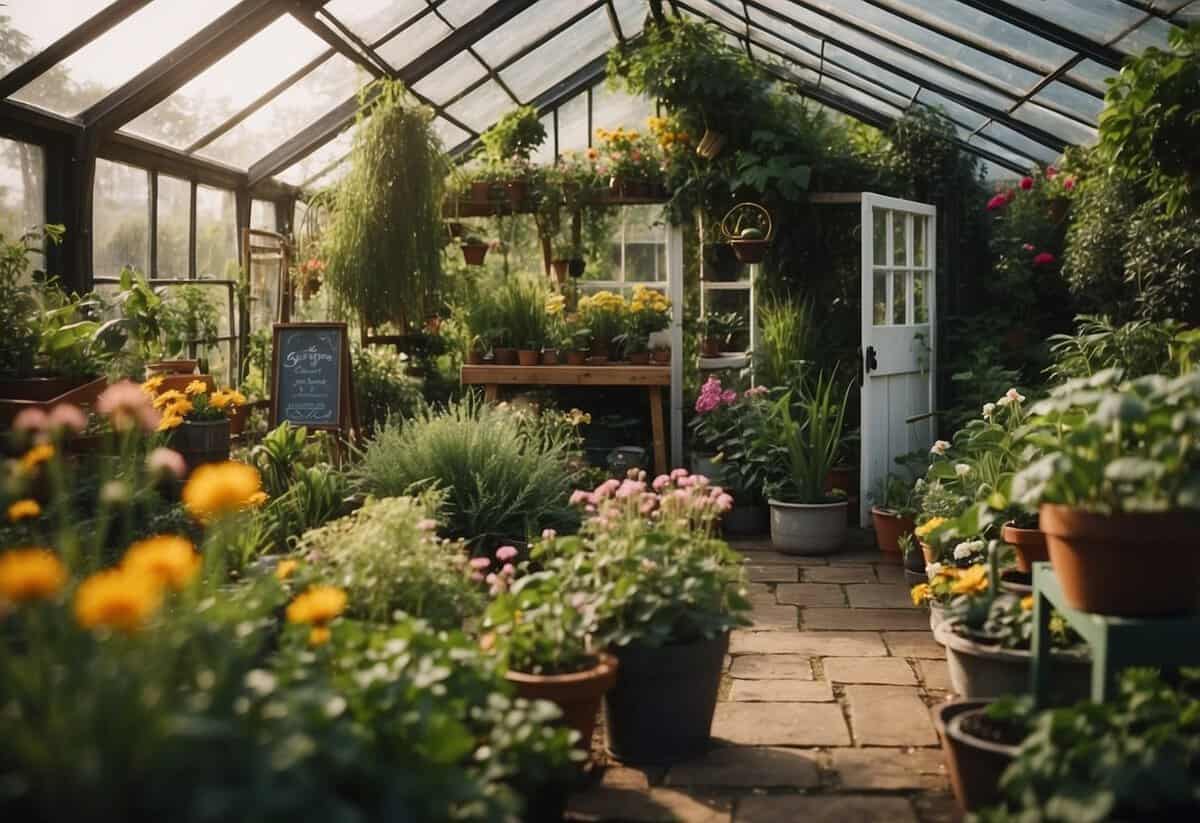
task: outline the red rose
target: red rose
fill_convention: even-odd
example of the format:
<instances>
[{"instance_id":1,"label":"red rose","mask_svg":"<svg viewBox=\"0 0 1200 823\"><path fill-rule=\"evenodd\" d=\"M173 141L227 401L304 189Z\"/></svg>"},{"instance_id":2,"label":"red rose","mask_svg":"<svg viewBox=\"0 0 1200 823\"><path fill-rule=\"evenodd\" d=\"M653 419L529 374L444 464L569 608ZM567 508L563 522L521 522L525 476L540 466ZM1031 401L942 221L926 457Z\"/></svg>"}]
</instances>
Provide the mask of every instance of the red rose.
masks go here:
<instances>
[{"instance_id":1,"label":"red rose","mask_svg":"<svg viewBox=\"0 0 1200 823\"><path fill-rule=\"evenodd\" d=\"M1034 257L1032 262L1034 266L1050 265L1056 262L1056 259L1054 255L1048 252L1041 252Z\"/></svg>"},{"instance_id":2,"label":"red rose","mask_svg":"<svg viewBox=\"0 0 1200 823\"><path fill-rule=\"evenodd\" d=\"M1073 177L1069 177L1064 180L1063 185L1064 188L1069 191L1074 189L1076 185L1076 179Z\"/></svg>"},{"instance_id":3,"label":"red rose","mask_svg":"<svg viewBox=\"0 0 1200 823\"><path fill-rule=\"evenodd\" d=\"M989 200L986 206L988 211L993 211L1002 208L1007 205L1008 200L1005 194L1001 193L994 196Z\"/></svg>"},{"instance_id":4,"label":"red rose","mask_svg":"<svg viewBox=\"0 0 1200 823\"><path fill-rule=\"evenodd\" d=\"M1019 185L1022 190L1028 190L1032 189L1034 182L1032 178L1028 176L1024 176L1020 181Z\"/></svg>"}]
</instances>

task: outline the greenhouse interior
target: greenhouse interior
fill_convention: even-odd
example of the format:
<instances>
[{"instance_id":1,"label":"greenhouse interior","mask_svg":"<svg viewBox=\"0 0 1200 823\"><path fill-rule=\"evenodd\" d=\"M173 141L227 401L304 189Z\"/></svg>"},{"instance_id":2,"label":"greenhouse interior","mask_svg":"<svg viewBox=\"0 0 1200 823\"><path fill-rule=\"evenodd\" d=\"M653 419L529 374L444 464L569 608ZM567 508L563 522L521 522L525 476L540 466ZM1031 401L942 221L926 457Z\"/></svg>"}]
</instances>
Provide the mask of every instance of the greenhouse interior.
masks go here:
<instances>
[{"instance_id":1,"label":"greenhouse interior","mask_svg":"<svg viewBox=\"0 0 1200 823\"><path fill-rule=\"evenodd\" d=\"M264 821L829 823L1073 823L1200 820L1200 0L3 0L0 4L0 328L13 336L0 350L0 818L15 821Z\"/></svg>"}]
</instances>

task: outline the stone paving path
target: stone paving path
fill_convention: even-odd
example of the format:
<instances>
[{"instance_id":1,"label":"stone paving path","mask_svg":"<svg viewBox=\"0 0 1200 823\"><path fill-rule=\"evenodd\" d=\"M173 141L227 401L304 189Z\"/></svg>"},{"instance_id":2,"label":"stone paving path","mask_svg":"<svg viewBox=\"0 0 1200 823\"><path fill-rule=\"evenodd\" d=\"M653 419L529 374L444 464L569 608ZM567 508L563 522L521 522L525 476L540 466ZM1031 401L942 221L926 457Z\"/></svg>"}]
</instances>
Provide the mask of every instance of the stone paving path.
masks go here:
<instances>
[{"instance_id":1,"label":"stone paving path","mask_svg":"<svg viewBox=\"0 0 1200 823\"><path fill-rule=\"evenodd\" d=\"M662 769L638 769L614 764L602 765L593 786L571 798L568 819L579 821L685 821L689 823L946 823L957 819L928 706L945 698L949 687L943 649L932 640L926 612L912 608L901 566L876 552L867 532L855 532L850 550L826 557L795 557L773 552L767 539L733 544L746 555L755 625L734 633L713 729L713 747L703 758Z\"/></svg>"}]
</instances>

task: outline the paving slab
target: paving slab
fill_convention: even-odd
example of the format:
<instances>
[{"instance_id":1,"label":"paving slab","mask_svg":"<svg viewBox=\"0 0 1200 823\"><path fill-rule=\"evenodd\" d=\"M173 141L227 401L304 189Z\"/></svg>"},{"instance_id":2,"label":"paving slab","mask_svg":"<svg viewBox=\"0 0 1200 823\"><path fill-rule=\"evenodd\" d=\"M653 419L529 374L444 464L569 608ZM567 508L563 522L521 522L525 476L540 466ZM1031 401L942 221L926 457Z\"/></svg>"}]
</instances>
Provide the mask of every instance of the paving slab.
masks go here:
<instances>
[{"instance_id":1,"label":"paving slab","mask_svg":"<svg viewBox=\"0 0 1200 823\"><path fill-rule=\"evenodd\" d=\"M846 586L846 592L851 606L861 608L895 608L914 609L912 602L909 588L902 584L861 584Z\"/></svg>"},{"instance_id":2,"label":"paving slab","mask_svg":"<svg viewBox=\"0 0 1200 823\"><path fill-rule=\"evenodd\" d=\"M862 565L854 565L850 566L836 566L805 568L801 570L803 583L835 583L839 584L856 583L874 583L877 579L872 566Z\"/></svg>"},{"instance_id":3,"label":"paving slab","mask_svg":"<svg viewBox=\"0 0 1200 823\"><path fill-rule=\"evenodd\" d=\"M735 823L790 823L797 820L806 823L918 823L909 799L900 797L837 795L770 795L746 797L739 801L734 819Z\"/></svg>"},{"instance_id":4,"label":"paving slab","mask_svg":"<svg viewBox=\"0 0 1200 823\"><path fill-rule=\"evenodd\" d=\"M796 607L791 605L765 604L755 603L749 615L754 628L761 629L796 629L798 624L798 611Z\"/></svg>"},{"instance_id":5,"label":"paving slab","mask_svg":"<svg viewBox=\"0 0 1200 823\"><path fill-rule=\"evenodd\" d=\"M944 647L935 641L927 626L924 630L912 631L887 631L883 633L883 637L892 655L902 657L944 660L946 656Z\"/></svg>"},{"instance_id":6,"label":"paving slab","mask_svg":"<svg viewBox=\"0 0 1200 823\"><path fill-rule=\"evenodd\" d=\"M830 681L780 680L734 680L730 693L730 700L744 702L827 702L835 700Z\"/></svg>"},{"instance_id":7,"label":"paving slab","mask_svg":"<svg viewBox=\"0 0 1200 823\"><path fill-rule=\"evenodd\" d=\"M945 785L946 775L941 750L935 749L859 748L847 749L832 749L832 767L843 789L895 790L941 788Z\"/></svg>"},{"instance_id":8,"label":"paving slab","mask_svg":"<svg viewBox=\"0 0 1200 823\"><path fill-rule=\"evenodd\" d=\"M732 802L721 798L696 798L674 789L657 788L647 791L613 788L599 785L570 797L567 820L592 822L607 821L629 823L666 823L671 820L685 823L730 823Z\"/></svg>"},{"instance_id":9,"label":"paving slab","mask_svg":"<svg viewBox=\"0 0 1200 823\"><path fill-rule=\"evenodd\" d=\"M929 710L921 699L917 689L912 687L881 685L846 685L845 692L849 706L850 718L857 744L868 746L937 746L938 739L930 718Z\"/></svg>"},{"instance_id":10,"label":"paving slab","mask_svg":"<svg viewBox=\"0 0 1200 823\"><path fill-rule=\"evenodd\" d=\"M875 566L876 575L880 583L886 583L904 584L907 589L907 579L904 573L904 569L902 565L891 565L879 564Z\"/></svg>"},{"instance_id":11,"label":"paving slab","mask_svg":"<svg viewBox=\"0 0 1200 823\"><path fill-rule=\"evenodd\" d=\"M847 657L843 658L830 658L823 662L825 678L834 683L869 684L904 685L917 685L917 680L911 668L903 658L885 657L875 657L859 658Z\"/></svg>"},{"instance_id":12,"label":"paving slab","mask_svg":"<svg viewBox=\"0 0 1200 823\"><path fill-rule=\"evenodd\" d=\"M747 564L768 565L781 565L797 567L824 566L829 563L824 557L811 557L791 555L768 549L756 550L738 549Z\"/></svg>"},{"instance_id":13,"label":"paving slab","mask_svg":"<svg viewBox=\"0 0 1200 823\"><path fill-rule=\"evenodd\" d=\"M850 738L841 707L834 703L756 702L721 702L717 706L712 729L713 738L737 745L758 746L849 746Z\"/></svg>"},{"instance_id":14,"label":"paving slab","mask_svg":"<svg viewBox=\"0 0 1200 823\"><path fill-rule=\"evenodd\" d=\"M794 654L750 654L735 656L729 672L733 678L742 679L790 680L813 680L813 674L810 658L806 655Z\"/></svg>"},{"instance_id":15,"label":"paving slab","mask_svg":"<svg viewBox=\"0 0 1200 823\"><path fill-rule=\"evenodd\" d=\"M917 659L916 663L917 669L923 683L928 689L946 691L952 691L953 689L949 676L947 663L940 660L927 660Z\"/></svg>"},{"instance_id":16,"label":"paving slab","mask_svg":"<svg viewBox=\"0 0 1200 823\"><path fill-rule=\"evenodd\" d=\"M810 656L848 656L852 657L887 656L887 651L879 634L863 632L814 632L734 631L731 637L730 653L736 656L744 654L796 654ZM849 609L839 609L832 611L853 612Z\"/></svg>"},{"instance_id":17,"label":"paving slab","mask_svg":"<svg viewBox=\"0 0 1200 823\"><path fill-rule=\"evenodd\" d=\"M633 767L617 766L610 766L605 768L601 779L601 785L608 788L649 791L650 786L649 777L645 771Z\"/></svg>"},{"instance_id":18,"label":"paving slab","mask_svg":"<svg viewBox=\"0 0 1200 823\"><path fill-rule=\"evenodd\" d=\"M772 564L746 563L745 568L748 580L754 583L788 582L795 583L799 578L799 567L793 564Z\"/></svg>"},{"instance_id":19,"label":"paving slab","mask_svg":"<svg viewBox=\"0 0 1200 823\"><path fill-rule=\"evenodd\" d=\"M846 599L841 585L830 583L781 583L776 588L775 595L778 602L788 604L807 607L818 606L846 606Z\"/></svg>"},{"instance_id":20,"label":"paving slab","mask_svg":"<svg viewBox=\"0 0 1200 823\"><path fill-rule=\"evenodd\" d=\"M801 750L784 748L731 746L712 749L704 757L674 766L668 771L665 782L666 786L697 786L731 788L761 788L786 787L790 789L812 788L818 785L820 780L817 763L813 755Z\"/></svg>"},{"instance_id":21,"label":"paving slab","mask_svg":"<svg viewBox=\"0 0 1200 823\"><path fill-rule=\"evenodd\" d=\"M830 565L865 564L899 564L900 560L891 555L885 554L879 551L872 541L869 547L861 548L854 548L829 556Z\"/></svg>"},{"instance_id":22,"label":"paving slab","mask_svg":"<svg viewBox=\"0 0 1200 823\"><path fill-rule=\"evenodd\" d=\"M802 615L801 626L805 630L881 631L886 630L916 630L928 626L928 616L923 612L915 610L855 608L805 608Z\"/></svg>"}]
</instances>

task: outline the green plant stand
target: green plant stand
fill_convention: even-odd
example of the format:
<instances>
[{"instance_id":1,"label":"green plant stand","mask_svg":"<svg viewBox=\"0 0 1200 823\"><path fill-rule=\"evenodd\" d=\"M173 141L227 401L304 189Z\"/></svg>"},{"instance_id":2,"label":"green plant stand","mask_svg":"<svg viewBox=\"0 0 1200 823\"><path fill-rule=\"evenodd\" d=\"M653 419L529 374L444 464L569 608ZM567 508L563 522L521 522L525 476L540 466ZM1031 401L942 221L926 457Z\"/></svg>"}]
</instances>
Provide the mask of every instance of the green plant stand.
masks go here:
<instances>
[{"instance_id":1,"label":"green plant stand","mask_svg":"<svg viewBox=\"0 0 1200 823\"><path fill-rule=\"evenodd\" d=\"M1200 615L1162 618L1130 618L1107 616L1076 610L1067 605L1061 586L1050 562L1036 562L1033 568L1033 587L1034 591L1031 684L1035 705L1042 707L1050 682L1049 656L1050 652L1049 625L1051 610L1056 610L1090 646L1092 662L1091 699L1098 703L1106 702L1114 693L1117 676L1122 669L1132 666L1154 667L1200 665Z\"/></svg>"}]
</instances>

